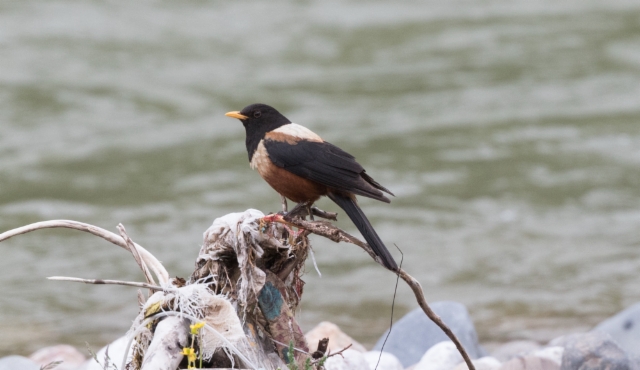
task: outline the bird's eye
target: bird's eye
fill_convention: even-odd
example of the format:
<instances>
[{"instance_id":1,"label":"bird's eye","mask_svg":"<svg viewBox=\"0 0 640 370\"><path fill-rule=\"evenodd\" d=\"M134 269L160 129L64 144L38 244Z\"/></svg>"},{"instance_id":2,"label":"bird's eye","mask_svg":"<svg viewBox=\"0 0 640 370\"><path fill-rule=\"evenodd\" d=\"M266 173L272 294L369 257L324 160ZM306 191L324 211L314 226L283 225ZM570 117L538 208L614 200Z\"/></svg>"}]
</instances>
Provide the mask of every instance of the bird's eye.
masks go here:
<instances>
[{"instance_id":1,"label":"bird's eye","mask_svg":"<svg viewBox=\"0 0 640 370\"><path fill-rule=\"evenodd\" d=\"M259 118L261 115L261 111L255 111L253 115L254 115L255 118Z\"/></svg>"}]
</instances>

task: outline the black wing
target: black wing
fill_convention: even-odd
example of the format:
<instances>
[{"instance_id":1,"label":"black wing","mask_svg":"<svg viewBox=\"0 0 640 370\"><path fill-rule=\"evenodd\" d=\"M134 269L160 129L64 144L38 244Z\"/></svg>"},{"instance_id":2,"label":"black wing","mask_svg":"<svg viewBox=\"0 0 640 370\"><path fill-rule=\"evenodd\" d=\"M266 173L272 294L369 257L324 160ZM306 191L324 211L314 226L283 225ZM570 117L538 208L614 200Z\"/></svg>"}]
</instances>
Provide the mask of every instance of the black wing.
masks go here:
<instances>
[{"instance_id":1,"label":"black wing","mask_svg":"<svg viewBox=\"0 0 640 370\"><path fill-rule=\"evenodd\" d=\"M355 158L338 147L326 142L321 142L301 140L295 144L274 140L266 139L264 145L271 161L277 166L285 169L294 174L321 184L336 190L357 194L386 202L391 202L382 192L392 193L369 177L362 166L356 162Z\"/></svg>"}]
</instances>

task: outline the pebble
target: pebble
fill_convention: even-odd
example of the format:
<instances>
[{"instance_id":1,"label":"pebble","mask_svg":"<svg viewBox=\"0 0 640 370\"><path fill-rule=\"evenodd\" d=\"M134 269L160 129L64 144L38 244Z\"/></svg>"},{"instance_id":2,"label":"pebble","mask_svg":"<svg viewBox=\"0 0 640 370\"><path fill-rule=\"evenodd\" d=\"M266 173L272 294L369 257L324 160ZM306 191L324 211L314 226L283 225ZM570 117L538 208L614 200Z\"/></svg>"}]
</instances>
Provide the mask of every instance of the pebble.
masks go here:
<instances>
[{"instance_id":1,"label":"pebble","mask_svg":"<svg viewBox=\"0 0 640 370\"><path fill-rule=\"evenodd\" d=\"M464 360L458 351L454 343L450 341L443 341L432 346L422 357L413 370L452 370Z\"/></svg>"},{"instance_id":2,"label":"pebble","mask_svg":"<svg viewBox=\"0 0 640 370\"><path fill-rule=\"evenodd\" d=\"M402 370L404 368L398 358L392 354L387 352L373 351L369 351L364 354L365 358L369 365L370 370Z\"/></svg>"},{"instance_id":3,"label":"pebble","mask_svg":"<svg viewBox=\"0 0 640 370\"><path fill-rule=\"evenodd\" d=\"M597 325L592 331L596 331L608 333L616 343L630 355L634 357L640 357L640 303L637 303L624 310Z\"/></svg>"},{"instance_id":4,"label":"pebble","mask_svg":"<svg viewBox=\"0 0 640 370\"><path fill-rule=\"evenodd\" d=\"M401 362L405 368L417 363L426 351L439 342L450 340L442 330L429 319L420 308L416 308L395 323L384 347L384 351L394 354ZM433 310L451 329L459 339L471 358L478 358L485 355L485 351L480 347L474 325L465 306L456 302L445 301L429 304ZM387 334L386 333L380 337L373 349L380 351Z\"/></svg>"},{"instance_id":5,"label":"pebble","mask_svg":"<svg viewBox=\"0 0 640 370\"><path fill-rule=\"evenodd\" d=\"M12 355L6 357L0 358L0 370L39 370L40 366L31 360L22 356Z\"/></svg>"},{"instance_id":6,"label":"pebble","mask_svg":"<svg viewBox=\"0 0 640 370\"><path fill-rule=\"evenodd\" d=\"M632 368L632 363L628 355L616 343L609 334L603 332L593 331L594 332L567 335L553 340L550 344L564 347L561 366L561 370L575 370L573 369L588 370L604 369L611 370L628 370Z\"/></svg>"}]
</instances>

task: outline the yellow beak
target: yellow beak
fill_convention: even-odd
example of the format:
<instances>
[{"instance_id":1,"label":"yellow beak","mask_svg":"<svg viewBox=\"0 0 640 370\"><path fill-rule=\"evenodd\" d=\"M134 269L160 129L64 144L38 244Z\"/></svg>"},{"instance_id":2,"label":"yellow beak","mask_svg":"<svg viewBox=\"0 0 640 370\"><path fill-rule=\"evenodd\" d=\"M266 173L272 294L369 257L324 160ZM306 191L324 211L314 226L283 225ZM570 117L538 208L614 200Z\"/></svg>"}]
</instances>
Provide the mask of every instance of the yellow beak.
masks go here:
<instances>
[{"instance_id":1,"label":"yellow beak","mask_svg":"<svg viewBox=\"0 0 640 370\"><path fill-rule=\"evenodd\" d=\"M235 118L242 120L247 119L248 117L241 114L240 113L239 111L230 111L225 114L225 116Z\"/></svg>"}]
</instances>

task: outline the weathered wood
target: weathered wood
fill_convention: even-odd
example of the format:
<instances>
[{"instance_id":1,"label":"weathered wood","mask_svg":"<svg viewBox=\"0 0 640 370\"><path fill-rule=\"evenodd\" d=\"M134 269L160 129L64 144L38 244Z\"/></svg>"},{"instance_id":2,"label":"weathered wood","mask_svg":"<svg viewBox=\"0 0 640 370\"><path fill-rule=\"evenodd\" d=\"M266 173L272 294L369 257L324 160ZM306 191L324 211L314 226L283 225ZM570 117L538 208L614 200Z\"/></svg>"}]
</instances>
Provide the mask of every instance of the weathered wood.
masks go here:
<instances>
[{"instance_id":1,"label":"weathered wood","mask_svg":"<svg viewBox=\"0 0 640 370\"><path fill-rule=\"evenodd\" d=\"M189 324L188 320L183 319L176 317L166 317L157 324L152 341L147 350L141 366L141 370L174 370L178 367L184 356L182 352L184 347L188 346Z\"/></svg>"}]
</instances>

